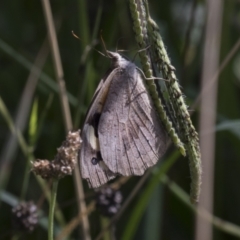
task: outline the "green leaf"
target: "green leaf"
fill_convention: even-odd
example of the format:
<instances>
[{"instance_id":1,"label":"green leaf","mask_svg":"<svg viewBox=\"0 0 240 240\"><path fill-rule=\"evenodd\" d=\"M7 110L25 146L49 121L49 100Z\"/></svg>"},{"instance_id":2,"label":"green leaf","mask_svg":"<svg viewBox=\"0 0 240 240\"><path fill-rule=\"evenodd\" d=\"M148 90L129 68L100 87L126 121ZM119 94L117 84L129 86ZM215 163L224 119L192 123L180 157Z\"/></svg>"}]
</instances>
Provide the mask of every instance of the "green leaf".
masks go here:
<instances>
[{"instance_id":1,"label":"green leaf","mask_svg":"<svg viewBox=\"0 0 240 240\"><path fill-rule=\"evenodd\" d=\"M38 125L38 101L39 100L35 99L33 104L31 113L30 117L29 126L29 140L30 146L33 146L34 143L36 138Z\"/></svg>"}]
</instances>

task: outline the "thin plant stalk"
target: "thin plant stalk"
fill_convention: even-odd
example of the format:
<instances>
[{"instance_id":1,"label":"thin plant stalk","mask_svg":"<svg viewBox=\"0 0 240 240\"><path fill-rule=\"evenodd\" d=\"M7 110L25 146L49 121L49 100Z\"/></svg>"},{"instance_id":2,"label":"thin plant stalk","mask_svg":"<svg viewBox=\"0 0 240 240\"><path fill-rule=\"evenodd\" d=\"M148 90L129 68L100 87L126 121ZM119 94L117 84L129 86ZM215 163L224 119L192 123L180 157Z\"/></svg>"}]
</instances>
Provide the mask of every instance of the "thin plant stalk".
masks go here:
<instances>
[{"instance_id":1,"label":"thin plant stalk","mask_svg":"<svg viewBox=\"0 0 240 240\"><path fill-rule=\"evenodd\" d=\"M56 240L62 240L64 239L71 234L76 227L82 223L82 216L80 215L89 215L95 210L95 206L96 202L94 201L95 200L91 201L87 207L87 212L78 213L78 215L72 219L71 220L63 229L62 227L62 231L56 236Z\"/></svg>"},{"instance_id":2,"label":"thin plant stalk","mask_svg":"<svg viewBox=\"0 0 240 240\"><path fill-rule=\"evenodd\" d=\"M200 113L200 143L202 156L202 160L205 171L202 186L202 193L200 197L199 207L205 208L208 212L212 213L213 209L214 185L214 170L215 148L215 132L211 132L208 134L204 134L204 131L215 128L216 120L217 98L217 80L215 82L205 95L201 100ZM209 0L208 3L206 28L204 48L203 65L203 73L201 83L203 90L211 78L217 70L219 65L219 59L221 32L221 24L223 5L223 0L214 1L216 0ZM212 240L212 226L209 222L205 221L197 214L196 225L195 240Z\"/></svg>"},{"instance_id":3,"label":"thin plant stalk","mask_svg":"<svg viewBox=\"0 0 240 240\"><path fill-rule=\"evenodd\" d=\"M6 122L12 134L15 134L18 141L18 143L22 152L27 159L35 159L32 152L29 152L28 146L21 132L17 129L16 128L12 119L1 97L0 98L0 113ZM50 200L50 192L43 179L39 177L35 177L38 182L42 190L45 194L49 202ZM64 225L64 219L61 211L57 211L56 214L56 216L61 225ZM4 187L4 183L2 182L0 182L0 195ZM3 172L1 173L5 174L7 173ZM4 178L2 175L1 178L2 176L4 180Z\"/></svg>"},{"instance_id":4,"label":"thin plant stalk","mask_svg":"<svg viewBox=\"0 0 240 240\"><path fill-rule=\"evenodd\" d=\"M214 85L216 81L218 81L220 75L225 68L233 58L238 52L240 48L240 37L235 44L228 53L227 55L221 63L219 67L211 78L204 86L201 90L199 94L192 105L191 104L191 109L196 109L199 104L201 99L204 98L207 93L209 88L210 88Z\"/></svg>"},{"instance_id":5,"label":"thin plant stalk","mask_svg":"<svg viewBox=\"0 0 240 240\"><path fill-rule=\"evenodd\" d=\"M18 63L23 67L28 70L33 72L33 74L38 75L39 69L39 68L26 58L14 49L7 43L5 42L0 38L0 50L2 51L11 57ZM59 91L58 85L56 83L49 75L45 73L40 71L41 73L39 77L39 80L50 90L54 91L56 93L60 92ZM77 100L72 94L68 92L67 94L69 101L70 104L72 104L72 106L77 106Z\"/></svg>"},{"instance_id":6,"label":"thin plant stalk","mask_svg":"<svg viewBox=\"0 0 240 240\"><path fill-rule=\"evenodd\" d=\"M25 128L29 114L29 111L31 107L31 101L35 92L39 78L41 74L41 70L46 60L49 51L47 46L47 42L45 39L37 55L32 68L31 69L24 88L19 104L17 111L16 117L14 122L15 128L22 132ZM6 169L8 169L11 162L14 158L13 157L17 150L18 144L17 136L13 133L9 133L9 135L2 149L3 149L0 155L0 170L1 168L0 174L1 178L0 182L5 181L5 185L7 182L3 178L6 172ZM34 70L36 66L36 70Z\"/></svg>"},{"instance_id":7,"label":"thin plant stalk","mask_svg":"<svg viewBox=\"0 0 240 240\"><path fill-rule=\"evenodd\" d=\"M101 228L103 229L107 226L109 225L109 219L105 217L101 216L101 220L100 218L101 222L101 226L103 226ZM108 231L104 232L103 240L111 240L110 231L112 230L108 229Z\"/></svg>"},{"instance_id":8,"label":"thin plant stalk","mask_svg":"<svg viewBox=\"0 0 240 240\"><path fill-rule=\"evenodd\" d=\"M25 167L24 176L22 188L21 192L21 196L20 199L23 200L25 199L26 194L29 181L30 174L29 174L31 167L31 161L35 160L34 159L32 155L33 154L29 154L29 156L26 163Z\"/></svg>"},{"instance_id":9,"label":"thin plant stalk","mask_svg":"<svg viewBox=\"0 0 240 240\"><path fill-rule=\"evenodd\" d=\"M216 228L226 233L236 237L240 238L240 227L237 225L230 222L224 220L211 214L205 209L201 207L198 208L190 203L188 196L188 194L179 186L173 181L172 181L165 175L159 180L163 183L164 183L175 196L190 209L196 213L202 218L210 223Z\"/></svg>"},{"instance_id":10,"label":"thin plant stalk","mask_svg":"<svg viewBox=\"0 0 240 240\"><path fill-rule=\"evenodd\" d=\"M29 152L27 162L25 168L23 183L21 194L21 200L24 200L26 195L27 189L28 187L30 174L29 174L31 163L34 160L32 151L33 151L34 148L36 136L37 133L38 117L37 113L38 109L38 102L36 99L33 104L30 118L29 127Z\"/></svg>"},{"instance_id":11,"label":"thin plant stalk","mask_svg":"<svg viewBox=\"0 0 240 240\"><path fill-rule=\"evenodd\" d=\"M63 114L65 124L65 128L66 132L72 129L73 125L72 124L71 114L67 96L67 92L65 86L64 76L63 71L60 55L56 34L56 31L54 25L52 13L49 1L47 0L42 0L43 9L44 11L46 24L48 29L49 38L53 59L55 71L56 76L59 87L59 92L60 98ZM74 168L74 177L75 187L77 195L77 199L84 199L84 193L82 181L78 168ZM85 240L90 240L91 238L89 228L88 216L82 215L83 221L82 219L83 225L82 223L83 229L83 235ZM80 212L86 212L86 204L84 200L80 200L78 208Z\"/></svg>"},{"instance_id":12,"label":"thin plant stalk","mask_svg":"<svg viewBox=\"0 0 240 240\"><path fill-rule=\"evenodd\" d=\"M48 240L53 240L54 238L53 239L54 229L54 213L56 201L57 192L58 182L59 180L57 179L55 180L53 180L52 188L51 193L51 197L49 213L48 230Z\"/></svg>"}]
</instances>

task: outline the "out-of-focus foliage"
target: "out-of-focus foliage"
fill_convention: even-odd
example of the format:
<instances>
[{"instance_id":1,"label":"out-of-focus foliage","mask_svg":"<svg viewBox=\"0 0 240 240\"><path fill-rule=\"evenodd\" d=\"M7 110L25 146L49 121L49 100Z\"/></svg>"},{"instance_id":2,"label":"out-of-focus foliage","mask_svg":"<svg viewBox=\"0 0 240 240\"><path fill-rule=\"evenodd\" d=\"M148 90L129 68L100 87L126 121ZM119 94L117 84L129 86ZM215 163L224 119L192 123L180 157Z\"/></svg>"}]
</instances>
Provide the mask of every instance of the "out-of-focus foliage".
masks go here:
<instances>
[{"instance_id":1,"label":"out-of-focus foliage","mask_svg":"<svg viewBox=\"0 0 240 240\"><path fill-rule=\"evenodd\" d=\"M65 129L51 55L46 41L47 31L41 1L10 1L2 0L0 4L0 97L11 117L23 122L19 128L26 142L31 147L35 158L46 159L53 159L57 149L65 137ZM56 25L60 50L67 90L71 101L70 105L75 129L81 128L85 113L98 83L106 72L110 64L109 60L93 50L88 51L88 46L94 45L99 51L105 53L100 37L102 37L108 50L124 49L128 51L123 54L131 59L135 56L137 47L135 43L127 0L61 1L52 0L51 5ZM239 132L240 110L239 104L240 98L240 75L239 66L240 60L239 49L223 70L219 79L217 120L215 129L205 129L216 133L216 144L214 201L214 214L222 219L240 226L240 192L238 188L240 177L240 136ZM198 1L193 25L190 30L188 52L184 52L186 41L186 35L189 24L193 1L185 0L157 1L149 1L152 16L159 25L164 41L189 105L196 99L200 90L204 28L206 12L205 1ZM116 225L116 235L118 240L123 236L134 236L134 239L179 239L190 240L194 238L194 215L191 209L160 182L150 192L148 186L154 182L150 178L139 191ZM28 162L34 156L23 152L16 141L15 147L9 141L11 133L8 123L1 110L0 119L0 227L0 239L11 239L16 233L13 228L11 220L11 209L21 200L35 202L40 210L40 225L32 232L21 235L19 239L47 239L46 219L48 215L48 204L43 189L35 177L31 172L25 195L23 191L25 175L30 173ZM239 12L239 0L224 1L220 62L222 62L239 38L240 27ZM77 215L77 202L75 194L73 178L68 177L60 181L57 200L60 214L57 218L57 232ZM180 157L168 172L168 177L189 193L190 175L187 160ZM35 88L30 86L26 91L29 75L35 60L43 45L42 57L43 67ZM94 239L102 228L98 211L90 215L91 234ZM31 109L36 98L38 103L36 126L34 140L29 134ZM124 199L128 196L138 181L139 177L132 177L122 188ZM238 238L222 232L219 228L214 230L214 240L233 240ZM138 212L137 206L143 213L133 228L129 227L129 219L134 219L133 213ZM92 200L92 192L84 182L87 204ZM194 124L198 129L198 106L192 116ZM68 239L79 239L79 232L77 228ZM28 99L22 106L20 113L18 113L21 102L25 95ZM143 196L147 204L137 204ZM71 30L80 37L80 41L73 37ZM169 157L173 148L170 148L165 160ZM158 173L156 168L151 177ZM137 56L135 62L140 66Z\"/></svg>"}]
</instances>

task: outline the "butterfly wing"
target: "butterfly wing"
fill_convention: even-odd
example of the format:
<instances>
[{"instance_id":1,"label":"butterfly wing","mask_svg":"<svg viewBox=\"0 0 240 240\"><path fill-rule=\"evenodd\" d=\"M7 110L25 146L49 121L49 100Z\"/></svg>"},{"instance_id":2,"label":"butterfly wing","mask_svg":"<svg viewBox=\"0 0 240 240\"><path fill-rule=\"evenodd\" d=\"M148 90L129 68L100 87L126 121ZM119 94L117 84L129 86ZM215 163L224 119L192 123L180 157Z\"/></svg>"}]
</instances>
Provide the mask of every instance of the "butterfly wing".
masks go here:
<instances>
[{"instance_id":1,"label":"butterfly wing","mask_svg":"<svg viewBox=\"0 0 240 240\"><path fill-rule=\"evenodd\" d=\"M89 188L90 187L96 188L104 184L117 175L112 172L109 169L99 157L99 142L98 138L94 136L94 130L92 126L88 124L85 124L82 134L82 140L83 140L80 152L80 163L81 173L82 177L88 181Z\"/></svg>"},{"instance_id":2,"label":"butterfly wing","mask_svg":"<svg viewBox=\"0 0 240 240\"><path fill-rule=\"evenodd\" d=\"M88 181L89 187L95 188L100 186L116 176L112 171L110 171L106 164L102 160L100 151L99 147L98 130L98 123L101 116L102 109L105 102L112 79L115 74L115 70L113 70L109 76L105 79L101 80L94 95L88 112L84 123L83 128L81 135L82 140L83 140L79 155L79 161L80 169L82 177Z\"/></svg>"},{"instance_id":3,"label":"butterfly wing","mask_svg":"<svg viewBox=\"0 0 240 240\"><path fill-rule=\"evenodd\" d=\"M159 119L140 75L136 69L127 72L121 70L115 71L101 115L98 127L98 132L101 155L109 169L113 172L121 174L125 176L134 175L142 175L148 167L153 166L166 151L168 137Z\"/></svg>"}]
</instances>

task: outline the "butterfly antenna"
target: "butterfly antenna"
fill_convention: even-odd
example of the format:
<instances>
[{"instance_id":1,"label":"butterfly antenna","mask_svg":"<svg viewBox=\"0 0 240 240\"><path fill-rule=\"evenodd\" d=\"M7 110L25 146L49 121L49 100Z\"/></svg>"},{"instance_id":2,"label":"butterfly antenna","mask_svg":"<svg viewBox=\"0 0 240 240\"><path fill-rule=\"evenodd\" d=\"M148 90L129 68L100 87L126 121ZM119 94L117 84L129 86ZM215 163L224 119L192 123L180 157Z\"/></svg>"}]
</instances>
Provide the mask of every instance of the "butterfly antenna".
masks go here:
<instances>
[{"instance_id":1,"label":"butterfly antenna","mask_svg":"<svg viewBox=\"0 0 240 240\"><path fill-rule=\"evenodd\" d=\"M150 45L146 47L137 51L136 54L135 54L133 59L132 62L134 62L137 55L138 54L143 51L145 51L149 49L151 45Z\"/></svg>"},{"instance_id":2,"label":"butterfly antenna","mask_svg":"<svg viewBox=\"0 0 240 240\"><path fill-rule=\"evenodd\" d=\"M98 50L92 46L91 48L97 52L101 55L105 57L108 57L108 54L107 56L103 53ZM81 41L81 40L74 32L73 30L72 33L73 37L74 37L79 40Z\"/></svg>"},{"instance_id":3,"label":"butterfly antenna","mask_svg":"<svg viewBox=\"0 0 240 240\"><path fill-rule=\"evenodd\" d=\"M103 47L105 51L107 57L110 58L111 58L108 53L107 50L105 43L102 36L102 29L101 32L100 36Z\"/></svg>"},{"instance_id":4,"label":"butterfly antenna","mask_svg":"<svg viewBox=\"0 0 240 240\"><path fill-rule=\"evenodd\" d=\"M115 52L124 52L128 50L120 50L118 49L119 43L120 40L126 37L121 37L119 38L118 38L116 47Z\"/></svg>"},{"instance_id":5,"label":"butterfly antenna","mask_svg":"<svg viewBox=\"0 0 240 240\"><path fill-rule=\"evenodd\" d=\"M74 37L79 40L81 41L81 39L75 34L73 30L71 32L73 36Z\"/></svg>"}]
</instances>

